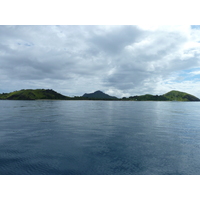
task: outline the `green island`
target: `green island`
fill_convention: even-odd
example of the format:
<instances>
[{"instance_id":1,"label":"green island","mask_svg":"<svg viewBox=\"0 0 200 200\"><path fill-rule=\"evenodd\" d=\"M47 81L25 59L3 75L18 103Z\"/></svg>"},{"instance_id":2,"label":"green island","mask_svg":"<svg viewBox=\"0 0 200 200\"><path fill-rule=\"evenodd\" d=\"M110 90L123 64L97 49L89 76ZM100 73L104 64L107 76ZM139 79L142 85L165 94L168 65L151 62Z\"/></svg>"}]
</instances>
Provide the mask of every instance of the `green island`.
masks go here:
<instances>
[{"instance_id":1,"label":"green island","mask_svg":"<svg viewBox=\"0 0 200 200\"><path fill-rule=\"evenodd\" d=\"M4 93L0 94L0 100L102 100L123 101L200 101L200 99L190 94L183 92L173 90L165 94L161 95L155 95L147 94L138 96L134 96L118 98L114 96L111 96L100 91L99 90L93 93L85 93L84 95L71 97L63 95L51 89L23 89L21 90L8 93Z\"/></svg>"}]
</instances>

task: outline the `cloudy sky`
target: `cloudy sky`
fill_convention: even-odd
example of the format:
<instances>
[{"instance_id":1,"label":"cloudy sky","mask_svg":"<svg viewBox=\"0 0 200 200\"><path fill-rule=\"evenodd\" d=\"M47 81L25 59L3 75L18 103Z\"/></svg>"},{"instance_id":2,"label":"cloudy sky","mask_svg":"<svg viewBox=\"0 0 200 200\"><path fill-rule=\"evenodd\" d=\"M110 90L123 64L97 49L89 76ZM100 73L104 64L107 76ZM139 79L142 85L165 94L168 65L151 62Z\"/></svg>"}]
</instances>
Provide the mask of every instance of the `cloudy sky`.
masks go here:
<instances>
[{"instance_id":1,"label":"cloudy sky","mask_svg":"<svg viewBox=\"0 0 200 200\"><path fill-rule=\"evenodd\" d=\"M200 26L148 26L144 25L138 26L117 25L113 26L76 26L69 25L55 26L8 26L0 25L0 93L23 89L49 88L68 96L78 96L99 90L118 97L144 94L148 93L155 94L163 94L171 90L178 90L190 93L200 98Z\"/></svg>"}]
</instances>

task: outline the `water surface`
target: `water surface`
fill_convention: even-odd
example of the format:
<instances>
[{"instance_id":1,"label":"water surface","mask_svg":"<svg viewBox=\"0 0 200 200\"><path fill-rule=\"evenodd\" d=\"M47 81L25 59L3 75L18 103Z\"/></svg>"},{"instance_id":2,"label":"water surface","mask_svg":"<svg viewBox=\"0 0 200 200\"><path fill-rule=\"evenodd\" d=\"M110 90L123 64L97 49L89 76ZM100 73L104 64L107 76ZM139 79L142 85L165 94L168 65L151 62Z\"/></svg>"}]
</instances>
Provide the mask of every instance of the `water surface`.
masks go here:
<instances>
[{"instance_id":1,"label":"water surface","mask_svg":"<svg viewBox=\"0 0 200 200\"><path fill-rule=\"evenodd\" d=\"M168 175L173 174L200 174L200 102L146 102L124 101L28 101L1 100L0 106L0 174L14 174L33 175L37 174L70 175L112 175L119 174L121 175L164 174Z\"/></svg>"}]
</instances>

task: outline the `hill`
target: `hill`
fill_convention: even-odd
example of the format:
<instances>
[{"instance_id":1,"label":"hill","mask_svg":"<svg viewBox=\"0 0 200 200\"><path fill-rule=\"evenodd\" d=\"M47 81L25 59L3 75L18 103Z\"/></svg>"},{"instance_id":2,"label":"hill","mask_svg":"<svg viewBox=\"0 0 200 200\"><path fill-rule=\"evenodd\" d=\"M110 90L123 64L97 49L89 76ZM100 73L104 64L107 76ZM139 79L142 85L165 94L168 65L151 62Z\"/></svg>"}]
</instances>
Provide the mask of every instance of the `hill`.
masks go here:
<instances>
[{"instance_id":1,"label":"hill","mask_svg":"<svg viewBox=\"0 0 200 200\"><path fill-rule=\"evenodd\" d=\"M82 97L89 99L94 99L95 100L96 99L107 100L111 99L109 100L117 100L118 98L113 96L109 96L109 95L104 93L101 91L97 91L93 93L85 93Z\"/></svg>"},{"instance_id":2,"label":"hill","mask_svg":"<svg viewBox=\"0 0 200 200\"><path fill-rule=\"evenodd\" d=\"M172 101L200 101L200 99L192 95L187 93L174 90L171 91L163 95L165 97L169 100Z\"/></svg>"},{"instance_id":3,"label":"hill","mask_svg":"<svg viewBox=\"0 0 200 200\"><path fill-rule=\"evenodd\" d=\"M173 90L165 94L161 95L153 95L149 94L138 96L131 96L127 99L126 97L126 100L130 100L145 101L200 101L200 99L190 94L183 92Z\"/></svg>"},{"instance_id":4,"label":"hill","mask_svg":"<svg viewBox=\"0 0 200 200\"><path fill-rule=\"evenodd\" d=\"M24 90L23 88L23 90L11 92L12 93L6 93L0 94L0 99L17 100L30 100L45 99L49 99L66 100L71 98L69 97L67 97L54 91L55 90L47 89L28 89Z\"/></svg>"}]
</instances>

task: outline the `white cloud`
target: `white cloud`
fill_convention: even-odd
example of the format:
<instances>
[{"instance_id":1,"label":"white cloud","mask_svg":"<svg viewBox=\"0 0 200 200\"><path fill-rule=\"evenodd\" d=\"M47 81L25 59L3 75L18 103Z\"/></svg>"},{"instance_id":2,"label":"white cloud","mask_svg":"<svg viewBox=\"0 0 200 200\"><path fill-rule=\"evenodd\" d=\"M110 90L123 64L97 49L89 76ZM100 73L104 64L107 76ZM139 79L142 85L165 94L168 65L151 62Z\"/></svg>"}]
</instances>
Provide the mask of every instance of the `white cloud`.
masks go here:
<instances>
[{"instance_id":1,"label":"white cloud","mask_svg":"<svg viewBox=\"0 0 200 200\"><path fill-rule=\"evenodd\" d=\"M196 71L189 72L189 74L194 75L199 75L200 74L200 70Z\"/></svg>"}]
</instances>

